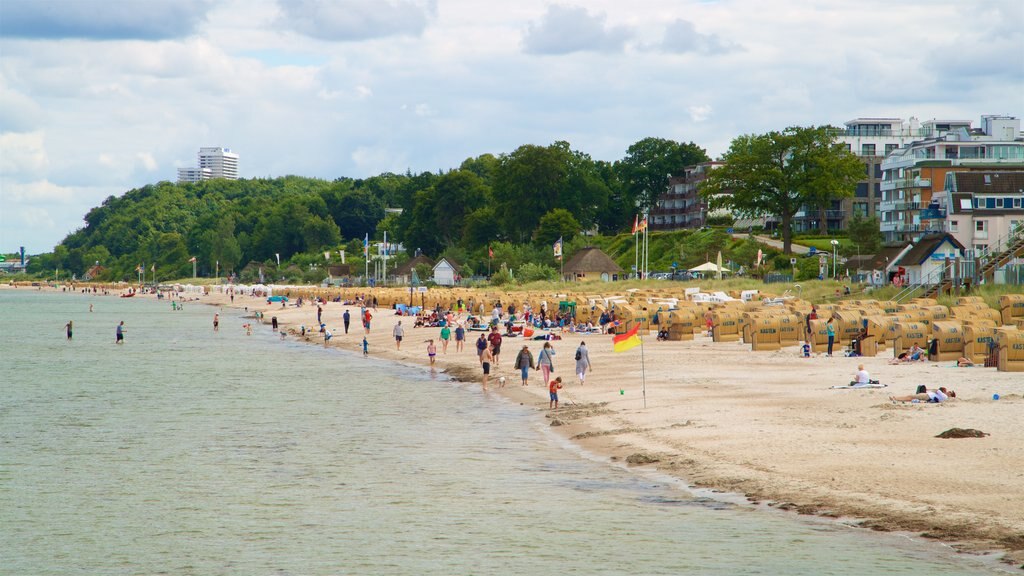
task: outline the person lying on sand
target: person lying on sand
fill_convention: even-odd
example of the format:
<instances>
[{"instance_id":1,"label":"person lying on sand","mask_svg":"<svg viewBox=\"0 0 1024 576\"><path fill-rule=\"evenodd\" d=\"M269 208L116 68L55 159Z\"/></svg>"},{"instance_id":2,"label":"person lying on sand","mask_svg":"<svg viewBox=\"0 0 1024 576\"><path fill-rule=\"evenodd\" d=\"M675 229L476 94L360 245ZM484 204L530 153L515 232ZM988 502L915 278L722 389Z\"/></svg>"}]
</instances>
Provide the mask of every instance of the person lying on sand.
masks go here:
<instances>
[{"instance_id":1,"label":"person lying on sand","mask_svg":"<svg viewBox=\"0 0 1024 576\"><path fill-rule=\"evenodd\" d=\"M975 363L969 359L965 357L960 357L957 362L957 367L974 367Z\"/></svg>"},{"instance_id":2,"label":"person lying on sand","mask_svg":"<svg viewBox=\"0 0 1024 576\"><path fill-rule=\"evenodd\" d=\"M956 397L956 393L952 390L947 390L944 386L937 389L927 390L923 393L904 396L890 396L890 400L894 402L921 402L940 403Z\"/></svg>"}]
</instances>

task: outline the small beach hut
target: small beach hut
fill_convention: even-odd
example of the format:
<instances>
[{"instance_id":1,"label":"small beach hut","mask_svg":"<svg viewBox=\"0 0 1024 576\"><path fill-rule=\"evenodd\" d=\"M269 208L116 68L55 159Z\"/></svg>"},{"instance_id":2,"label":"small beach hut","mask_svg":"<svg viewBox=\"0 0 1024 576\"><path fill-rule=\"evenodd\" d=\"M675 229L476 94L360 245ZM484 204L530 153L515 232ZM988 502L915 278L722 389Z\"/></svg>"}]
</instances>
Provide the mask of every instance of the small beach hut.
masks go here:
<instances>
[{"instance_id":1,"label":"small beach hut","mask_svg":"<svg viewBox=\"0 0 1024 576\"><path fill-rule=\"evenodd\" d=\"M446 258L442 258L433 266L433 279L436 284L442 286L453 286L457 284L456 279L459 274L460 267L457 263Z\"/></svg>"},{"instance_id":2,"label":"small beach hut","mask_svg":"<svg viewBox=\"0 0 1024 576\"><path fill-rule=\"evenodd\" d=\"M599 278L603 281L611 281L616 279L624 270L605 253L597 247L586 247L575 253L563 266L563 279L569 281L575 281Z\"/></svg>"}]
</instances>

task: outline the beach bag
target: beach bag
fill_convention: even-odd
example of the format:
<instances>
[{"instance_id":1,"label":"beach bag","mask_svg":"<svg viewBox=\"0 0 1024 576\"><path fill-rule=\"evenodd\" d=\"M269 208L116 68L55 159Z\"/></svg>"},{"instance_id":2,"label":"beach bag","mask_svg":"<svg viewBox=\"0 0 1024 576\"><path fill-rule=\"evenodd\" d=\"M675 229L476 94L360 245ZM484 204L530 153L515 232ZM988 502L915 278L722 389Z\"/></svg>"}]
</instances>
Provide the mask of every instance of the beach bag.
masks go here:
<instances>
[{"instance_id":1,"label":"beach bag","mask_svg":"<svg viewBox=\"0 0 1024 576\"><path fill-rule=\"evenodd\" d=\"M575 360L577 361L581 360L582 354L581 350L577 349L576 353L575 354Z\"/></svg>"}]
</instances>

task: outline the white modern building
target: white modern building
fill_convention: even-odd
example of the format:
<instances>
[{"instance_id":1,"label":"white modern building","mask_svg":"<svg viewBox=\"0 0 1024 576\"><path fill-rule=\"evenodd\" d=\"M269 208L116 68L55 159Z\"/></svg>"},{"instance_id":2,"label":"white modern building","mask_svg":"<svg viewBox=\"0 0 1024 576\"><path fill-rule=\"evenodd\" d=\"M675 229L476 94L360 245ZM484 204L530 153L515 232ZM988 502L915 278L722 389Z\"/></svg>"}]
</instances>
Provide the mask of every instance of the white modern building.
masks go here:
<instances>
[{"instance_id":1,"label":"white modern building","mask_svg":"<svg viewBox=\"0 0 1024 576\"><path fill-rule=\"evenodd\" d=\"M924 233L945 231L948 206L946 195L941 193L945 187L947 174L957 172L1024 169L1024 138L1020 131L1020 119L1008 116L991 115L982 117L982 128L972 130L970 121L951 121L931 120L922 124L932 135L895 150L882 161L881 203L880 208L881 230L887 242L912 241Z\"/></svg>"},{"instance_id":2,"label":"white modern building","mask_svg":"<svg viewBox=\"0 0 1024 576\"><path fill-rule=\"evenodd\" d=\"M198 154L198 167L178 168L178 183L189 182L193 183L205 180L220 178L235 180L239 179L239 155L228 148L218 147L201 147Z\"/></svg>"}]
</instances>

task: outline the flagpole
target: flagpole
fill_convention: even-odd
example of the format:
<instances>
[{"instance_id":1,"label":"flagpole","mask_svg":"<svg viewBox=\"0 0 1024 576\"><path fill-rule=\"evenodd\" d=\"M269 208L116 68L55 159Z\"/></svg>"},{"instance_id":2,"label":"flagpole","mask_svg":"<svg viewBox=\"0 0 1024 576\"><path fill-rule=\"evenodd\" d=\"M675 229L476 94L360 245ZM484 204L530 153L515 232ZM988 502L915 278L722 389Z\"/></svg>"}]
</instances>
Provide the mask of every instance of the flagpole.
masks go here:
<instances>
[{"instance_id":1,"label":"flagpole","mask_svg":"<svg viewBox=\"0 0 1024 576\"><path fill-rule=\"evenodd\" d=\"M640 338L641 356L642 378L642 386L643 406L646 410L646 387L645 364L644 351L643 338Z\"/></svg>"},{"instance_id":2,"label":"flagpole","mask_svg":"<svg viewBox=\"0 0 1024 576\"><path fill-rule=\"evenodd\" d=\"M633 232L635 245L634 273L639 277L640 268L639 267L639 260L638 256L639 250L639 241L640 239L638 235L638 222L639 218L636 215Z\"/></svg>"}]
</instances>

